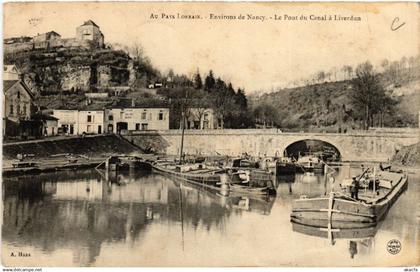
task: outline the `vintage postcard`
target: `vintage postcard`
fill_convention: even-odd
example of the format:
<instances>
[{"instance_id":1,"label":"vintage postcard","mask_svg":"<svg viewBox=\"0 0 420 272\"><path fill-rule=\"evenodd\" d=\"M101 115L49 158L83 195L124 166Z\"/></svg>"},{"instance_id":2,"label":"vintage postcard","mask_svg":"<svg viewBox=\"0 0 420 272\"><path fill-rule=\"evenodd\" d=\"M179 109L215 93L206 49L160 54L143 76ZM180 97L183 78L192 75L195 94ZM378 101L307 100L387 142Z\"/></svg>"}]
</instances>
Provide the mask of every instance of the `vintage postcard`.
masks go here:
<instances>
[{"instance_id":1,"label":"vintage postcard","mask_svg":"<svg viewBox=\"0 0 420 272\"><path fill-rule=\"evenodd\" d=\"M385 3L189 2L11 2L3 4L2 189L1 263L5 267L294 267L404 267L405 271L416 271L419 264L420 188L420 105L419 4L412 2Z\"/></svg>"}]
</instances>

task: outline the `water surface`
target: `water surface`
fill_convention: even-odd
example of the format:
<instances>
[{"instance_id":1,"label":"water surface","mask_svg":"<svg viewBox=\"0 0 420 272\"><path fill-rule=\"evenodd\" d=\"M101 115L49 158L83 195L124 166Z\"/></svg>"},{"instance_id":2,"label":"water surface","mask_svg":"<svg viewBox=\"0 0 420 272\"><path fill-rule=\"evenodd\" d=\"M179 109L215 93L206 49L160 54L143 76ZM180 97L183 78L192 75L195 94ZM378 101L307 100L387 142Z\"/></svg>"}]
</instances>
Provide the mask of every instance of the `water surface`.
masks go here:
<instances>
[{"instance_id":1,"label":"water surface","mask_svg":"<svg viewBox=\"0 0 420 272\"><path fill-rule=\"evenodd\" d=\"M291 202L302 195L317 196L328 193L330 188L323 176L305 177L301 175L280 178L277 197L253 199L241 196L221 196L160 175L141 172L128 172L117 175L113 174L107 176L94 170L61 172L14 178L5 178L3 185L3 205L2 250L3 264L10 266L22 265L31 266L350 266L411 264L418 263L419 239L419 206L420 179L410 176L408 189L394 205L383 222L369 234L357 233L349 239L332 239L304 234L293 230L290 220ZM394 255L388 253L386 246L390 239L398 239L402 244L401 253ZM350 175L349 170L342 167L335 175L337 180ZM30 254L30 257L11 256L19 253Z\"/></svg>"}]
</instances>

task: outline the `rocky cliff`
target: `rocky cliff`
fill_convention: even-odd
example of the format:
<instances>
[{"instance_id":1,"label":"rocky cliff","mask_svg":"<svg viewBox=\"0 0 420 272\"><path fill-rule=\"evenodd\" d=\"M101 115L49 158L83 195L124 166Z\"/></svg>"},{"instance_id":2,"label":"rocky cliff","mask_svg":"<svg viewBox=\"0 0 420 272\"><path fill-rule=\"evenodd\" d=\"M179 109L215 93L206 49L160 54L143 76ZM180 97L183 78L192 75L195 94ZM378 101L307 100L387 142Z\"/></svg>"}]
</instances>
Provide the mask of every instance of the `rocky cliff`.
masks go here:
<instances>
[{"instance_id":1,"label":"rocky cliff","mask_svg":"<svg viewBox=\"0 0 420 272\"><path fill-rule=\"evenodd\" d=\"M96 50L91 50L80 48L73 49L65 48L55 48L51 50L43 49L35 49L28 51L13 53L6 53L4 57L5 64L16 64L25 75L27 81L32 81L36 91L40 94L51 94L63 91L67 92L88 91L92 89L99 89L111 86L128 86L130 79L132 82L134 75L133 66L130 58L126 52L108 49Z\"/></svg>"}]
</instances>

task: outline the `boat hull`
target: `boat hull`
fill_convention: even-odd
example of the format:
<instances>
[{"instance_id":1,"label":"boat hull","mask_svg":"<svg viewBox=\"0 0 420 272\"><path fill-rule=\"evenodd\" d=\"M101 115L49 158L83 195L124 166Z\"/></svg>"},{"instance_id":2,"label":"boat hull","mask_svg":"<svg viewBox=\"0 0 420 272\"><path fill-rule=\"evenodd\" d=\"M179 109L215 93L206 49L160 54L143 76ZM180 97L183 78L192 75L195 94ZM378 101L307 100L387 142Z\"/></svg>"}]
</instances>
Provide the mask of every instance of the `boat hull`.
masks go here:
<instances>
[{"instance_id":1,"label":"boat hull","mask_svg":"<svg viewBox=\"0 0 420 272\"><path fill-rule=\"evenodd\" d=\"M335 228L333 227L329 229L327 228L323 228L305 225L297 223L292 223L292 228L294 232L302 233L302 234L324 238L329 238L329 235L332 235L332 238L337 239L349 239L353 240L358 239L364 239L374 237L377 231L377 227L373 227L369 226L363 227L348 228L344 229L340 228Z\"/></svg>"},{"instance_id":2,"label":"boat hull","mask_svg":"<svg viewBox=\"0 0 420 272\"><path fill-rule=\"evenodd\" d=\"M292 163L286 163L279 162L276 166L276 174L279 175L295 174L296 172L296 166Z\"/></svg>"},{"instance_id":3,"label":"boat hull","mask_svg":"<svg viewBox=\"0 0 420 272\"><path fill-rule=\"evenodd\" d=\"M214 191L224 192L229 191L235 192L240 194L255 195L268 195L272 193L271 188L267 187L252 187L242 186L237 184L233 184L227 188L221 188L221 173L210 174L204 175L197 175L185 173L178 172L156 165L152 165L152 168L156 171L160 173L168 176L177 178L190 183L201 186Z\"/></svg>"},{"instance_id":4,"label":"boat hull","mask_svg":"<svg viewBox=\"0 0 420 272\"><path fill-rule=\"evenodd\" d=\"M296 223L318 227L328 227L330 222L336 228L354 228L371 226L375 226L383 217L400 195L404 192L407 187L408 182L407 177L403 177L393 189L382 199L372 204L369 204L340 196L332 198L323 197L323 198L300 199L294 200L292 206L291 221Z\"/></svg>"}]
</instances>

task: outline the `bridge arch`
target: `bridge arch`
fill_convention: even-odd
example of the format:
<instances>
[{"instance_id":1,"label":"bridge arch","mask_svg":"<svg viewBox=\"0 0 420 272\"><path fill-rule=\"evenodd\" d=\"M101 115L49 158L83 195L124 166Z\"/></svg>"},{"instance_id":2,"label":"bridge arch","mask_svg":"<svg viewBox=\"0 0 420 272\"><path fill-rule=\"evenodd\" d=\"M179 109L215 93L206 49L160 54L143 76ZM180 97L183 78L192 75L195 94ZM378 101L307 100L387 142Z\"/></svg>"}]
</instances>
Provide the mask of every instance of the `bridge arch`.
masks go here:
<instances>
[{"instance_id":1,"label":"bridge arch","mask_svg":"<svg viewBox=\"0 0 420 272\"><path fill-rule=\"evenodd\" d=\"M298 138L291 139L285 142L281 148L282 152L282 155L297 158L299 151L302 155L309 152L312 153L320 152L322 151L326 153L331 152L331 157L334 152L335 156L331 158L337 160L342 160L345 156L345 152L339 143L333 140L322 137L296 137ZM328 152L324 151L328 150Z\"/></svg>"}]
</instances>

